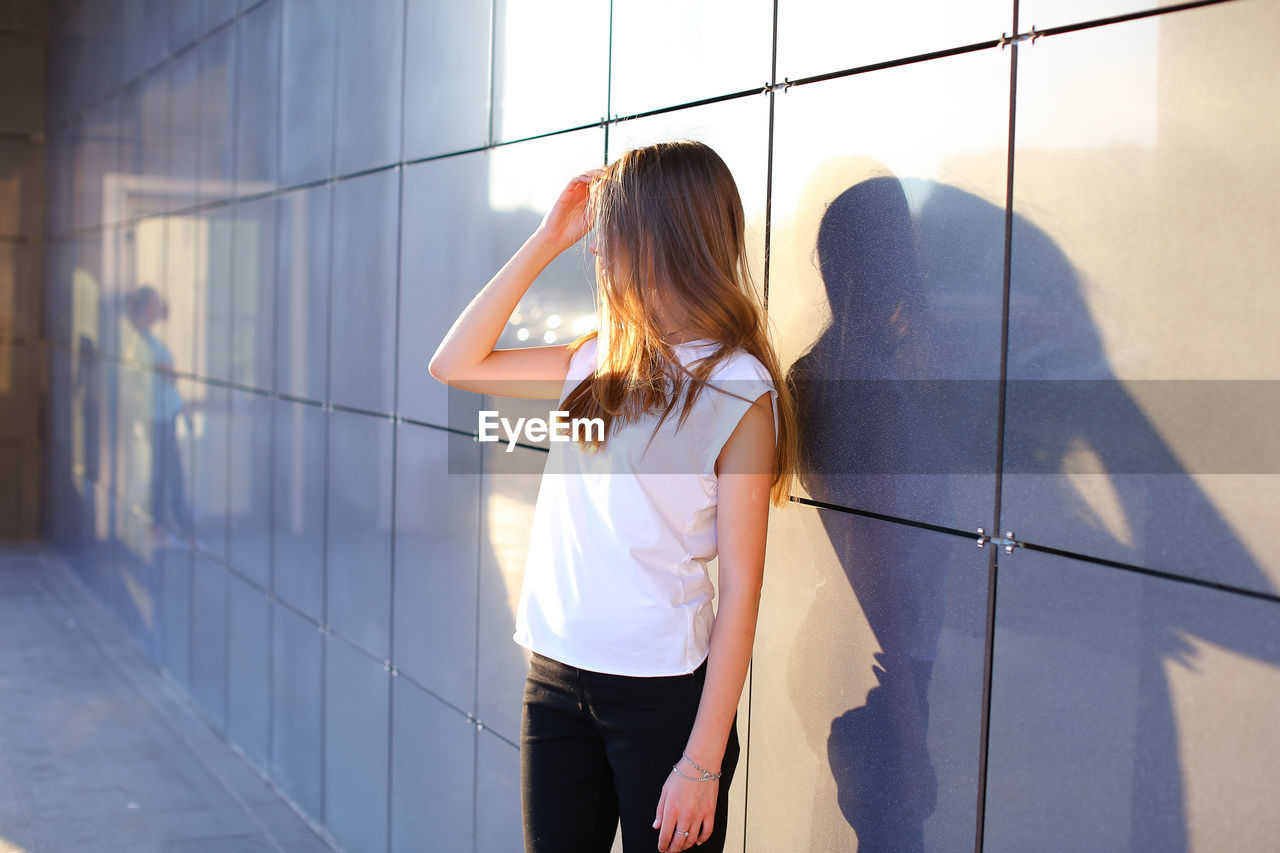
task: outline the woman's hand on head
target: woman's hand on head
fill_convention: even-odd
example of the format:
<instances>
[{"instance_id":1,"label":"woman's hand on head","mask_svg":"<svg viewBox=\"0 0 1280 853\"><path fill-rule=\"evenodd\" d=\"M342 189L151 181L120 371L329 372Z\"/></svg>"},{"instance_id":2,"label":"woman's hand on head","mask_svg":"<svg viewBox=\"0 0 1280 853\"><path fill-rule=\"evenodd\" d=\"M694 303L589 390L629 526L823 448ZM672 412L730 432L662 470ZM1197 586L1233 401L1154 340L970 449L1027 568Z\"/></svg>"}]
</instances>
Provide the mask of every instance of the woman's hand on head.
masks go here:
<instances>
[{"instance_id":1,"label":"woman's hand on head","mask_svg":"<svg viewBox=\"0 0 1280 853\"><path fill-rule=\"evenodd\" d=\"M667 853L677 853L691 849L707 840L713 832L719 785L718 780L696 781L684 778L673 769L663 786L653 827L659 829L658 850ZM676 830L688 832L687 836L678 834Z\"/></svg>"},{"instance_id":2,"label":"woman's hand on head","mask_svg":"<svg viewBox=\"0 0 1280 853\"><path fill-rule=\"evenodd\" d=\"M591 227L587 214L588 199L592 182L602 173L604 169L594 169L576 176L569 181L550 210L546 214L538 229L538 233L547 240L559 251L564 251L579 241Z\"/></svg>"}]
</instances>

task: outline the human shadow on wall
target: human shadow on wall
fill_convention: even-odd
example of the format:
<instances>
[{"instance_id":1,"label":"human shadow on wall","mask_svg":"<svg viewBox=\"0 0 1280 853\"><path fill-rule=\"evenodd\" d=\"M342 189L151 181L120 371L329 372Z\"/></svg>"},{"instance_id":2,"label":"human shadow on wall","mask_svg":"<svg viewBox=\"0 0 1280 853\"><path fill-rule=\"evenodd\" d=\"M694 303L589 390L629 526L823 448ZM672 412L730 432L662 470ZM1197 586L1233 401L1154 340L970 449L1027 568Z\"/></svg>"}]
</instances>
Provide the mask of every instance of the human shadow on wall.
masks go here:
<instances>
[{"instance_id":1,"label":"human shadow on wall","mask_svg":"<svg viewBox=\"0 0 1280 853\"><path fill-rule=\"evenodd\" d=\"M994 283L965 269L962 247L982 237L1003 210L957 187L912 180L912 194L925 200L913 216L901 181L882 174L832 194L816 236L816 257L834 319L790 370L800 398L803 486L819 501L915 520L950 518L953 477L917 475L975 473L973 448L994 448L996 417L994 384L919 383L914 380L964 373L976 334L1000 337L1000 315L985 311L956 322L955 307L987 300ZM1099 670L1096 684L1055 683L1051 675L1011 667L996 692L1014 702L1039 686L1065 698L1054 710L1066 719L1040 756L998 751L1028 738L992 726L992 795L1001 769L1030 774L1028 789L1042 796L1015 815L1008 804L988 801L988 839L1011 821L1018 841L1035 832L1036 809L1087 822L1098 788L1129 796L1128 820L1113 827L1131 849L1188 849L1180 743L1167 662L1189 663L1195 652L1185 636L1194 635L1233 652L1273 664L1280 658L1280 628L1225 616L1247 600L1167 581L1142 582L1140 620L1140 643L1104 651L1121 659L1115 674ZM879 646L873 669L878 681L864 703L832 719L825 743L840 812L855 832L861 851L912 851L944 847L924 825L937 808L940 784L929 749L931 687L943 623L956 627L944 592L953 537L891 522L852 525L844 512L818 513L840 564ZM1157 478L1110 477L1120 516L1151 528L1136 544L1111 541L1104 550L1138 566L1153 562L1141 547L1191 519L1197 535L1215 541L1217 558L1234 567L1232 581L1259 591L1273 590L1262 571L1205 494L1188 478L1154 425L1119 383L1109 382L1103 411L1058 403L1050 382L1008 411L1006 457L1017 471L1062 472L1088 447L1107 472L1182 474L1180 517L1146 512ZM1010 348L1009 376L1050 380L1078 376L1114 381L1071 262L1041 229L1016 216L1012 234L1021 264L1035 273L1016 280L1011 318L1029 344ZM1039 597L999 613L1001 627L1041 638L1105 636L1117 613L1081 607L1096 590L1069 576L1061 582L1081 597L1065 602ZM1082 734L1117 710L1135 716L1132 777L1095 779L1093 789L1073 791L1053 780L1054 774L1097 756L1098 747ZM1027 497L1043 516L1053 512L1098 529L1097 512L1068 476L1045 477ZM978 755L974 753L943 777L975 803ZM966 685L965 702L979 701L982 663L959 655L954 659ZM797 707L804 709L806 692L793 655L789 685ZM1133 669L1141 674L1137 691L1106 691ZM823 631L820 595L801 632ZM1011 728L1044 725L1010 710ZM1108 697L1101 703L1073 701L1099 691ZM1132 584L1136 576L1117 570L1116 581ZM1019 539L1037 541L1036 530L1019 530ZM1102 771L1076 765L1087 777Z\"/></svg>"}]
</instances>

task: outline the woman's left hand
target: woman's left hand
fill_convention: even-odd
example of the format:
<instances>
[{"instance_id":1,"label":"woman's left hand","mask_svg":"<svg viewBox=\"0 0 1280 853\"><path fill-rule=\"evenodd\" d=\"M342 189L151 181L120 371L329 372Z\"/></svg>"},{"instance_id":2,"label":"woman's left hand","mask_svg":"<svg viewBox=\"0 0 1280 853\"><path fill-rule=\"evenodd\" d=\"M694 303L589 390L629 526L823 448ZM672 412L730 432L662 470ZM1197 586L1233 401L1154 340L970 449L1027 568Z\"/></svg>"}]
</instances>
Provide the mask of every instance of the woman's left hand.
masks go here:
<instances>
[{"instance_id":1,"label":"woman's left hand","mask_svg":"<svg viewBox=\"0 0 1280 853\"><path fill-rule=\"evenodd\" d=\"M653 827L660 829L658 850L667 853L678 853L706 841L713 831L719 784L719 780L693 781L682 777L673 769L663 786ZM677 831L688 832L682 836Z\"/></svg>"}]
</instances>

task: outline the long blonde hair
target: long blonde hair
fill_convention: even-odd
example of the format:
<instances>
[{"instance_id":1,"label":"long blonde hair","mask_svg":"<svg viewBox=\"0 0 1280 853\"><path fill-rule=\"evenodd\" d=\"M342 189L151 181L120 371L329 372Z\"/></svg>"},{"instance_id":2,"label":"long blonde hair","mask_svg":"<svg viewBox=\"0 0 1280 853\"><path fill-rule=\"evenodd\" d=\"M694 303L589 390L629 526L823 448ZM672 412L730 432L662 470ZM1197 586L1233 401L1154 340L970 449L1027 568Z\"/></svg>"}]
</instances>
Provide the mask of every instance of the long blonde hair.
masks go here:
<instances>
[{"instance_id":1,"label":"long blonde hair","mask_svg":"<svg viewBox=\"0 0 1280 853\"><path fill-rule=\"evenodd\" d=\"M629 151L607 167L592 186L588 212L596 237L599 331L588 333L571 343L572 352L598 334L598 367L566 397L564 407L572 417L600 418L605 424L604 437L583 441L592 452L601 448L617 426L634 421L646 412L661 411L658 427L672 413L684 390L684 403L676 426L682 425L716 366L738 348L756 357L768 371L777 391L778 429L770 500L779 507L788 500L798 454L794 392L780 368L746 260L744 214L736 184L725 162L709 147L693 140L661 143ZM686 369L663 337L663 302L686 320L685 333L721 345Z\"/></svg>"}]
</instances>

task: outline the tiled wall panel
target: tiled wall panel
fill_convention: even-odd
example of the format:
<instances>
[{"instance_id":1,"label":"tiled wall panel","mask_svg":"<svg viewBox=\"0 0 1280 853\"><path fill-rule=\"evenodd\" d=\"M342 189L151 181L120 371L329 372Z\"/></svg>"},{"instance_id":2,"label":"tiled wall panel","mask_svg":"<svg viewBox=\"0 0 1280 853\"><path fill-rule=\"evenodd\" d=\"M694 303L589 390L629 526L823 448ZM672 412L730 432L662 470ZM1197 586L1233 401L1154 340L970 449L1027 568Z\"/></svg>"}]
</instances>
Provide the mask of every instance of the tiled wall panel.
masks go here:
<instances>
[{"instance_id":1,"label":"tiled wall panel","mask_svg":"<svg viewBox=\"0 0 1280 853\"><path fill-rule=\"evenodd\" d=\"M326 559L326 621L368 652L384 660L390 657L392 479L394 427L387 419L340 411L331 413L329 421ZM344 449L359 446L363 451L358 455L347 453Z\"/></svg>"},{"instance_id":2,"label":"tiled wall panel","mask_svg":"<svg viewBox=\"0 0 1280 853\"><path fill-rule=\"evenodd\" d=\"M1269 284L1280 261L1276 241L1248 237L1260 215L1273 219L1280 167L1266 152L1269 120L1253 107L1270 89L1255 69L1270 61L1271 36L1280 31L1280 10L1271 4L1228 3L1044 39L1020 58L1009 352L1010 392L1006 440L1005 525L1016 532L1031 531L1042 544L1264 592L1280 586L1280 561L1266 520L1280 496L1280 460L1271 426L1280 407L1275 380L1280 377L1280 294ZM1201 418L1209 411L1240 416Z\"/></svg>"},{"instance_id":3,"label":"tiled wall panel","mask_svg":"<svg viewBox=\"0 0 1280 853\"><path fill-rule=\"evenodd\" d=\"M324 573L328 419L323 408L279 399L275 404L273 456L271 556L275 594L313 619L320 620L324 615Z\"/></svg>"},{"instance_id":4,"label":"tiled wall panel","mask_svg":"<svg viewBox=\"0 0 1280 853\"><path fill-rule=\"evenodd\" d=\"M481 147L488 143L489 110L491 10L489 4L477 3L447 6L427 0L406 0L403 121L404 125L403 156L407 160Z\"/></svg>"},{"instance_id":5,"label":"tiled wall panel","mask_svg":"<svg viewBox=\"0 0 1280 853\"><path fill-rule=\"evenodd\" d=\"M271 774L274 784L313 818L323 819L324 693L324 635L318 631L315 623L307 620L285 605L277 601L272 612L271 689Z\"/></svg>"},{"instance_id":6,"label":"tiled wall panel","mask_svg":"<svg viewBox=\"0 0 1280 853\"><path fill-rule=\"evenodd\" d=\"M333 635L326 638L324 761L325 818L328 829L345 849L355 851L381 851L387 846L388 744L390 674L381 664Z\"/></svg>"},{"instance_id":7,"label":"tiled wall panel","mask_svg":"<svg viewBox=\"0 0 1280 853\"><path fill-rule=\"evenodd\" d=\"M777 103L775 121L769 314L779 328L782 356L806 400L801 429L808 461L800 485L807 495L825 502L969 530L991 523L995 481L1005 190L1008 126L1008 54L987 51L825 82L789 91ZM920 105L904 113L902 103Z\"/></svg>"},{"instance_id":8,"label":"tiled wall panel","mask_svg":"<svg viewBox=\"0 0 1280 853\"><path fill-rule=\"evenodd\" d=\"M435 697L403 677L392 681L393 723L391 798L391 849L397 853L410 853L435 846L456 850L472 850L477 731L473 725Z\"/></svg>"},{"instance_id":9,"label":"tiled wall panel","mask_svg":"<svg viewBox=\"0 0 1280 853\"><path fill-rule=\"evenodd\" d=\"M236 35L237 44L234 89L235 177L235 193L238 197L271 191L276 188L280 124L281 30L282 5L277 2L267 2L237 20Z\"/></svg>"},{"instance_id":10,"label":"tiled wall panel","mask_svg":"<svg viewBox=\"0 0 1280 853\"><path fill-rule=\"evenodd\" d=\"M400 170L390 170L338 182L333 190L332 311L330 318L330 396L334 402L370 411L389 412L394 408L396 353L395 343L397 246Z\"/></svg>"},{"instance_id":11,"label":"tiled wall panel","mask_svg":"<svg viewBox=\"0 0 1280 853\"><path fill-rule=\"evenodd\" d=\"M271 661L270 603L262 590L233 574L229 576L228 615L230 629L228 634L227 699L227 737L238 744L255 765L264 770L269 768Z\"/></svg>"},{"instance_id":12,"label":"tiled wall panel","mask_svg":"<svg viewBox=\"0 0 1280 853\"><path fill-rule=\"evenodd\" d=\"M742 193L753 282L767 297L773 340L800 393L803 466L788 506L773 510L755 657L738 713L745 756L731 793L730 850L1262 849L1280 830L1265 794L1278 740L1265 726L1280 693L1276 547L1276 328L1274 113L1268 74L1280 29L1276 3L1236 0L1170 13L1162 2L1019 2L1019 31L1151 10L1146 18L997 46L1016 26L1008 0L882 4L820 0L443 4L416 0L87 0L50 6L46 100L15 89L0 108L0 129L49 137L0 140L0 382L7 402L0 466L45 465L45 531L206 718L337 844L351 851L520 849L518 724L527 653L511 640L543 451L502 452L467 440L483 396L446 390L426 369L451 322L537 226L566 180L635 146L672 138L701 138L724 156ZM521 299L497 346L564 342L594 327L591 258L581 246L555 261ZM150 285L167 306L147 340L128 307ZM16 448L12 429L44 426L47 447ZM165 388L175 387L186 416L157 418ZM30 377L47 350L48 393L32 393ZM1027 547L975 546L979 527ZM857 68L873 69L790 87L785 82ZM41 202L27 188L46 170Z\"/></svg>"},{"instance_id":13,"label":"tiled wall panel","mask_svg":"<svg viewBox=\"0 0 1280 853\"><path fill-rule=\"evenodd\" d=\"M269 588L271 581L272 484L273 432L272 413L276 403L266 396L232 389L229 393L230 433L227 518L229 563L235 571L262 588Z\"/></svg>"},{"instance_id":14,"label":"tiled wall panel","mask_svg":"<svg viewBox=\"0 0 1280 853\"><path fill-rule=\"evenodd\" d=\"M401 91L403 71L404 11L405 0L367 0L363 2L340 2L338 18L337 88L335 114L335 172L343 176L399 160L401 131Z\"/></svg>"},{"instance_id":15,"label":"tiled wall panel","mask_svg":"<svg viewBox=\"0 0 1280 853\"><path fill-rule=\"evenodd\" d=\"M805 849L953 850L966 848L974 838L984 655L987 555L965 539L829 510L794 505L773 515L769 532L770 549L752 679L746 839L750 850L795 846Z\"/></svg>"},{"instance_id":16,"label":"tiled wall panel","mask_svg":"<svg viewBox=\"0 0 1280 853\"><path fill-rule=\"evenodd\" d=\"M449 474L450 466L479 465L479 444L464 445L467 456L454 455L456 445L443 430L402 423L396 427L395 513L394 656L400 671L457 709L473 712L476 688L477 542L479 518L479 482L473 474L464 473Z\"/></svg>"},{"instance_id":17,"label":"tiled wall panel","mask_svg":"<svg viewBox=\"0 0 1280 853\"><path fill-rule=\"evenodd\" d=\"M337 24L338 0L278 0L282 3L283 35L281 62L281 107L279 177L284 185L291 186L329 177L332 170L336 74Z\"/></svg>"},{"instance_id":18,"label":"tiled wall panel","mask_svg":"<svg viewBox=\"0 0 1280 853\"><path fill-rule=\"evenodd\" d=\"M1000 568L993 682L986 821L987 850L1064 849L1213 849L1228 840L1233 849L1265 849L1277 828L1276 818L1255 796L1256 787L1266 785L1280 749L1262 728L1280 683L1280 637L1273 603L1162 579L1146 578L1054 556L1019 552Z\"/></svg>"}]
</instances>

